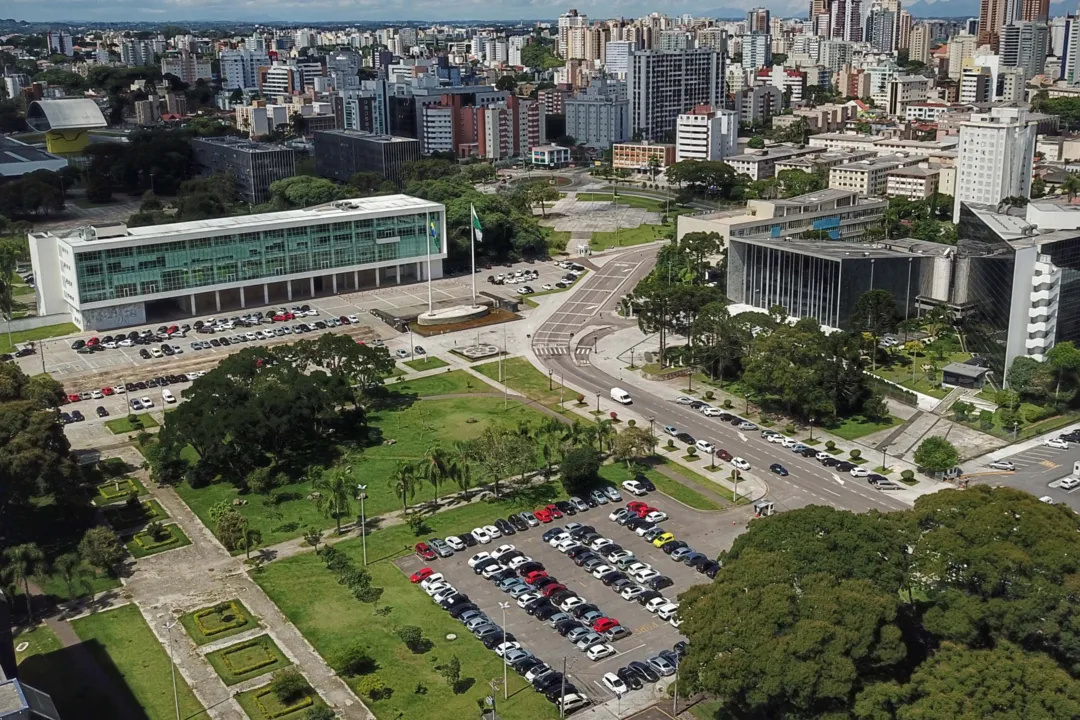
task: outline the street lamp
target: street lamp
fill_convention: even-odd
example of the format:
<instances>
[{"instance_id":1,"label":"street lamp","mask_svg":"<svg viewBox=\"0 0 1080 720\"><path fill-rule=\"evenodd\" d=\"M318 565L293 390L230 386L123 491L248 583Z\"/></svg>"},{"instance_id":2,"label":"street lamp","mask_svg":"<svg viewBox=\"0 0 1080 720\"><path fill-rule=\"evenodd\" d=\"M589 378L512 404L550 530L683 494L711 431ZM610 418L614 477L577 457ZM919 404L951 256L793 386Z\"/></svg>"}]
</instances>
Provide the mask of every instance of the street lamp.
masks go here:
<instances>
[{"instance_id":1,"label":"street lamp","mask_svg":"<svg viewBox=\"0 0 1080 720\"><path fill-rule=\"evenodd\" d=\"M596 410L598 417L600 413L600 392L596 391L597 408Z\"/></svg>"},{"instance_id":2,"label":"street lamp","mask_svg":"<svg viewBox=\"0 0 1080 720\"><path fill-rule=\"evenodd\" d=\"M367 496L366 493L367 486L362 484L358 484L358 495L361 505L361 511L360 516L363 552L363 560L365 567L368 563L366 545L366 525L365 506L364 502Z\"/></svg>"},{"instance_id":3,"label":"street lamp","mask_svg":"<svg viewBox=\"0 0 1080 720\"><path fill-rule=\"evenodd\" d=\"M650 436L655 439L654 426L655 418L654 416L650 416L647 418L650 424Z\"/></svg>"},{"instance_id":4,"label":"street lamp","mask_svg":"<svg viewBox=\"0 0 1080 720\"><path fill-rule=\"evenodd\" d=\"M503 662L504 676L503 680L504 692L504 699L508 699L507 666L507 650L505 646L506 638L506 611L510 606L509 602L499 602L499 606L502 611L502 631L504 647L503 648Z\"/></svg>"},{"instance_id":5,"label":"street lamp","mask_svg":"<svg viewBox=\"0 0 1080 720\"><path fill-rule=\"evenodd\" d=\"M172 637L172 629L179 621L177 620L171 623L165 623L164 628L168 635L169 656L175 707L176 719L180 720L180 712L176 679L176 664L174 656Z\"/></svg>"},{"instance_id":6,"label":"street lamp","mask_svg":"<svg viewBox=\"0 0 1080 720\"><path fill-rule=\"evenodd\" d=\"M809 418L810 428L810 435L809 439L812 443L813 439L813 424L815 419L812 417Z\"/></svg>"},{"instance_id":7,"label":"street lamp","mask_svg":"<svg viewBox=\"0 0 1080 720\"><path fill-rule=\"evenodd\" d=\"M549 392L553 390L552 382L553 370L554 369L549 368L548 372L549 380Z\"/></svg>"}]
</instances>

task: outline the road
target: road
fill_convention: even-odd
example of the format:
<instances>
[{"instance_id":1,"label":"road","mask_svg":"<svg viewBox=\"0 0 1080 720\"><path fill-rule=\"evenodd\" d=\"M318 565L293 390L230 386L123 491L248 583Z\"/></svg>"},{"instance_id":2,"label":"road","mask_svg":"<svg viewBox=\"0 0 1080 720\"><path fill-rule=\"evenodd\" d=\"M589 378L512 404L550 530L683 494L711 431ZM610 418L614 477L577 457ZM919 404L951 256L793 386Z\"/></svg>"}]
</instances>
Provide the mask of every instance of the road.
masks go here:
<instances>
[{"instance_id":1,"label":"road","mask_svg":"<svg viewBox=\"0 0 1080 720\"><path fill-rule=\"evenodd\" d=\"M598 393L607 406L611 388L621 385L631 393L635 412L655 419L656 428L671 424L699 439L706 439L751 463L756 475L770 484L769 497L780 511L812 504L821 504L859 511L874 509L885 511L909 507L903 501L871 487L864 480L832 472L812 459L804 458L765 441L758 432L742 433L730 424L703 415L673 401L677 391L654 386L646 390L639 386L631 387L583 360L583 352L571 353L571 341L574 334L589 326L626 323L610 320L620 297L631 289L651 268L659 247L652 246L620 255L586 278L582 287L533 334L533 351L559 375L569 380L572 385ZM791 474L780 478L766 470L774 462L782 463Z\"/></svg>"}]
</instances>

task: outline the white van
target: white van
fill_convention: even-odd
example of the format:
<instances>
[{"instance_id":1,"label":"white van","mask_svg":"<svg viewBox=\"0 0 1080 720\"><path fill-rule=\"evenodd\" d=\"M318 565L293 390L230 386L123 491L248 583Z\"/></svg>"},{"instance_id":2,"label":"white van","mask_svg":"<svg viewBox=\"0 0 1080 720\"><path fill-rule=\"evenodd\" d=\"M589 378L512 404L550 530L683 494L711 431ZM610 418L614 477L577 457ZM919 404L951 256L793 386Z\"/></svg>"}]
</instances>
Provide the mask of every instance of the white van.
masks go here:
<instances>
[{"instance_id":1,"label":"white van","mask_svg":"<svg viewBox=\"0 0 1080 720\"><path fill-rule=\"evenodd\" d=\"M176 399L169 389L162 389L162 398L165 404L172 404L176 403Z\"/></svg>"},{"instance_id":2,"label":"white van","mask_svg":"<svg viewBox=\"0 0 1080 720\"><path fill-rule=\"evenodd\" d=\"M626 405L632 404L632 398L625 390L616 387L611 389L610 394L611 399L621 404Z\"/></svg>"}]
</instances>

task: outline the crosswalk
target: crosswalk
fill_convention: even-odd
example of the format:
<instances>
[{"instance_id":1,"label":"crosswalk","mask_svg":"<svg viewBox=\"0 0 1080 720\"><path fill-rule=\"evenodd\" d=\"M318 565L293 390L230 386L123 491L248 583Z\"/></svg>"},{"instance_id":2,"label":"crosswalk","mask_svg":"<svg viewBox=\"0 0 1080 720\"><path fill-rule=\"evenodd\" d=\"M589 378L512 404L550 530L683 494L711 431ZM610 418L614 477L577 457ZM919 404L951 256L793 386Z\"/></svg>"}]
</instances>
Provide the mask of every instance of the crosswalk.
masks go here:
<instances>
[{"instance_id":1,"label":"crosswalk","mask_svg":"<svg viewBox=\"0 0 1080 720\"><path fill-rule=\"evenodd\" d=\"M533 348L537 356L563 356L572 355L575 363L579 365L590 365L589 359L592 349L591 347L577 347L572 354L568 346L562 345L535 345Z\"/></svg>"}]
</instances>

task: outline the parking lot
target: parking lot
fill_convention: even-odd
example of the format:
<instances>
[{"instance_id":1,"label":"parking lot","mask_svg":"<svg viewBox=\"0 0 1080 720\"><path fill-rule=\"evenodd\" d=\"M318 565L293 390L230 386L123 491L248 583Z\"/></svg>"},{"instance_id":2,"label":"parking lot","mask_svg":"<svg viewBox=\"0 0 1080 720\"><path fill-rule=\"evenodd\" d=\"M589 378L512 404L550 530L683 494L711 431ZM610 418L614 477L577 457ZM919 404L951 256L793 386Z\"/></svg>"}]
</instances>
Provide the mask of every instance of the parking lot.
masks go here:
<instances>
[{"instance_id":1,"label":"parking lot","mask_svg":"<svg viewBox=\"0 0 1080 720\"><path fill-rule=\"evenodd\" d=\"M424 561L412 554L396 562L407 575L427 566L440 573L495 623L514 635L522 647L560 672L566 658L567 680L598 704L616 697L601 681L605 673L614 672L633 661L644 661L684 639L675 627L633 600L627 600L542 539L542 534L571 522L593 526L598 532L672 580L674 584L661 592L671 602L691 585L710 581L706 576L673 559L628 528L609 520L609 514L634 498L628 498L506 536L455 553L453 557ZM612 643L617 654L594 662L546 622L529 616L511 596L474 572L467 563L477 552L489 552L507 543L544 565L546 572L579 596L598 607L605 616L614 618L633 633ZM652 493L643 499L670 516L660 524L677 538L692 539L695 549L712 557L728 547L745 522L732 523L727 514L703 513L686 508L658 493ZM642 706L658 697L661 689L647 682L641 690L632 691L620 700L621 707ZM499 603L509 603L503 624L504 611Z\"/></svg>"}]
</instances>

